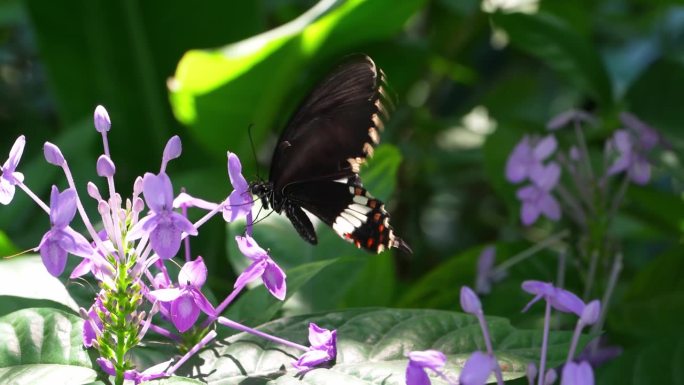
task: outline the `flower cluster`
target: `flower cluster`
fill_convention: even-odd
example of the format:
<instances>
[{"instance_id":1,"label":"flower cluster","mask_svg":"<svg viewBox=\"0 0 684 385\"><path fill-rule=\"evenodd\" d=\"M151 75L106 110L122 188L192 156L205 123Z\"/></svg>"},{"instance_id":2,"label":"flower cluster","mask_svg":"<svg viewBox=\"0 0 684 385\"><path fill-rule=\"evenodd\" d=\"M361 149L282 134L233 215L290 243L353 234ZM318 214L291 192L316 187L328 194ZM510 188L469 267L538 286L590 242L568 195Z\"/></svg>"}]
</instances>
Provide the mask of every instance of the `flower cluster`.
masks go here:
<instances>
[{"instance_id":1,"label":"flower cluster","mask_svg":"<svg viewBox=\"0 0 684 385\"><path fill-rule=\"evenodd\" d=\"M593 370L587 361L575 363L573 359L583 327L598 322L601 310L600 302L595 300L586 304L574 294L566 290L552 286L552 284L538 281L525 281L522 285L523 290L535 296L522 310L525 311L536 302L543 299L546 303L543 337L539 367L532 363L529 364L527 373L530 384L551 385L557 380L558 376L555 369L546 370L546 357L551 309L575 314L579 317L565 364L562 370L561 385L594 385ZM460 373L458 380L450 378L442 370L448 358L441 352L433 350L413 351L408 354L409 361L406 372L406 385L427 385L431 383L427 371L430 370L449 384L474 385L485 385L489 377L493 372L498 385L503 385L503 374L494 354L492 342L480 300L468 286L462 286L460 294L460 301L463 311L473 315L478 319L487 352L476 351L469 357Z\"/></svg>"},{"instance_id":2,"label":"flower cluster","mask_svg":"<svg viewBox=\"0 0 684 385\"><path fill-rule=\"evenodd\" d=\"M112 123L104 107L97 106L94 115L95 129L101 133L104 151L96 163L97 174L106 179L107 193L103 195L93 182L87 184L88 195L96 201L102 229L96 230L86 213L66 159L56 145L48 142L44 144L44 155L47 162L62 169L69 187L61 191L53 185L48 206L24 184L24 177L17 169L26 141L23 135L16 140L0 176L0 203L8 204L13 200L16 185L27 193L49 216L50 226L37 247L47 271L54 276L60 276L66 268L68 256L73 255L83 259L70 274L71 279L90 274L98 281L99 291L89 309L79 309L83 320L83 345L99 352L97 362L105 373L115 377L116 385L128 380L137 383L170 375L190 357L216 337L217 332L207 327L215 322L302 350L303 354L292 366L297 371L307 370L336 358L336 333L311 323L309 333L310 347L302 346L236 323L220 316L248 283L260 279L275 298L283 301L286 296L286 275L265 250L248 234L236 237L239 248L252 263L238 278L231 293L218 306L214 306L201 291L207 277L207 268L201 256L191 257L188 236L197 236L201 226L219 212L227 222L245 218L251 231L251 213L253 200L238 157L228 152L228 175L234 191L221 203L208 202L183 192L176 197L170 177L166 172L169 162L182 154L181 138L174 136L169 140L163 152L160 170L137 178L131 196L125 199L116 190L114 180L116 166L111 157L107 136ZM140 371L129 361L127 353L141 342L149 331L182 345L182 341L198 341L192 346L180 346L185 355L175 361L171 360ZM185 238L185 261L175 281L171 278L165 264L179 253ZM187 208L198 208L208 212L194 224L187 217ZM87 231L85 236L70 226L78 213ZM202 316L205 320L196 327L196 323ZM175 330L167 329L166 324L172 325Z\"/></svg>"},{"instance_id":3,"label":"flower cluster","mask_svg":"<svg viewBox=\"0 0 684 385\"><path fill-rule=\"evenodd\" d=\"M511 183L516 184L527 181L528 185L518 189L516 194L521 203L520 219L525 226L533 225L542 215L552 221L559 221L563 210L580 225L586 227L588 219L587 214L600 211L598 206L610 204L621 199L621 195L611 196L606 182L607 178L622 173L626 175L625 179L638 184L646 184L651 176L651 166L647 155L662 141L656 131L633 115L625 112L620 115L620 121L625 128L619 129L607 140L603 156L605 163L602 172L596 172L582 129L582 124L596 124L595 119L586 112L572 110L561 114L551 120L547 126L551 133L543 137L525 135L515 146L507 159L505 170L505 178ZM555 131L567 125L574 125L576 142L568 150L559 149ZM569 177L570 186L565 186L560 182L563 169ZM555 193L561 198L562 205L553 193Z\"/></svg>"}]
</instances>

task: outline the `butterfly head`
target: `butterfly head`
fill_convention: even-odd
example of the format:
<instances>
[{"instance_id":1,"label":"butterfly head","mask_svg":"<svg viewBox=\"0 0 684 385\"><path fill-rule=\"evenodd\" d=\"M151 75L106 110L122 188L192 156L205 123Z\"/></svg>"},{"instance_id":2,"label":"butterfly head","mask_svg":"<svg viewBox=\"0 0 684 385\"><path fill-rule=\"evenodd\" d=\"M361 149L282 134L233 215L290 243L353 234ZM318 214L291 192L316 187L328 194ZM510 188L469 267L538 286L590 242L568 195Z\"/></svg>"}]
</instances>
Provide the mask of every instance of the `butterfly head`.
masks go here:
<instances>
[{"instance_id":1,"label":"butterfly head","mask_svg":"<svg viewBox=\"0 0 684 385\"><path fill-rule=\"evenodd\" d=\"M258 181L250 182L249 187L250 192L260 198L262 205L265 209L269 209L270 205L269 204L273 199L273 193L274 191L272 183L267 181L262 181Z\"/></svg>"}]
</instances>

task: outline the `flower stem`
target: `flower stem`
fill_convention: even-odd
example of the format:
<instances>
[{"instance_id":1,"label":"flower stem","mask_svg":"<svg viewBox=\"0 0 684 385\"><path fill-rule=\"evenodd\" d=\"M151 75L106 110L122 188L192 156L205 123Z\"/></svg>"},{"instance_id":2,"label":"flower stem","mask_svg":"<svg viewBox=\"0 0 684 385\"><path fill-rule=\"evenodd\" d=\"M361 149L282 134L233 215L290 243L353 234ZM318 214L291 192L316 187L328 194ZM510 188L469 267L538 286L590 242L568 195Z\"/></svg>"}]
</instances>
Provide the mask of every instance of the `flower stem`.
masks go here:
<instances>
[{"instance_id":1,"label":"flower stem","mask_svg":"<svg viewBox=\"0 0 684 385\"><path fill-rule=\"evenodd\" d=\"M235 288L219 305L215 310L215 316L211 316L206 319L201 326L204 328L210 325L225 309L243 289L245 285L242 285Z\"/></svg>"},{"instance_id":2,"label":"flower stem","mask_svg":"<svg viewBox=\"0 0 684 385\"><path fill-rule=\"evenodd\" d=\"M609 306L609 302L622 269L622 259L623 257L621 253L617 253L614 259L607 287L601 302L602 305L600 315L598 321L592 326L591 333L594 334L598 333L603 327ZM592 350L594 351L598 348L598 339L596 339L597 343L592 346Z\"/></svg>"},{"instance_id":3,"label":"flower stem","mask_svg":"<svg viewBox=\"0 0 684 385\"><path fill-rule=\"evenodd\" d=\"M21 182L17 184L32 200L49 215L50 211L50 208L37 196L24 184Z\"/></svg>"},{"instance_id":4,"label":"flower stem","mask_svg":"<svg viewBox=\"0 0 684 385\"><path fill-rule=\"evenodd\" d=\"M571 345L569 349L568 354L566 360L566 364L570 363L573 360L574 356L581 333L582 330L585 325L583 323L581 319L580 318L577 322L573 335Z\"/></svg>"},{"instance_id":5,"label":"flower stem","mask_svg":"<svg viewBox=\"0 0 684 385\"><path fill-rule=\"evenodd\" d=\"M499 366L498 361L495 357L491 340L491 335L490 335L484 314L482 310L475 313L480 325L488 354L495 359L496 364L495 371L495 375L497 379L497 385L503 385L503 379L500 364Z\"/></svg>"},{"instance_id":6,"label":"flower stem","mask_svg":"<svg viewBox=\"0 0 684 385\"><path fill-rule=\"evenodd\" d=\"M234 329L252 334L274 342L278 343L304 351L308 351L310 349L307 347L275 336L273 336L255 329L253 329L228 319L224 317L219 317L218 322L223 325Z\"/></svg>"},{"instance_id":7,"label":"flower stem","mask_svg":"<svg viewBox=\"0 0 684 385\"><path fill-rule=\"evenodd\" d=\"M551 303L547 298L546 303L545 316L544 321L543 338L541 352L540 362L538 374L538 385L543 385L544 381L544 377L546 361L546 356L548 344L549 329L550 325L551 307Z\"/></svg>"},{"instance_id":8,"label":"flower stem","mask_svg":"<svg viewBox=\"0 0 684 385\"><path fill-rule=\"evenodd\" d=\"M566 236L570 233L567 229L550 236L538 243L503 262L492 271L492 276L496 276L503 273L510 268L520 262L532 256L536 253L552 245Z\"/></svg>"},{"instance_id":9,"label":"flower stem","mask_svg":"<svg viewBox=\"0 0 684 385\"><path fill-rule=\"evenodd\" d=\"M217 336L217 331L213 330L208 333L182 357L171 367L165 373L170 376L193 355L195 354L207 344Z\"/></svg>"}]
</instances>

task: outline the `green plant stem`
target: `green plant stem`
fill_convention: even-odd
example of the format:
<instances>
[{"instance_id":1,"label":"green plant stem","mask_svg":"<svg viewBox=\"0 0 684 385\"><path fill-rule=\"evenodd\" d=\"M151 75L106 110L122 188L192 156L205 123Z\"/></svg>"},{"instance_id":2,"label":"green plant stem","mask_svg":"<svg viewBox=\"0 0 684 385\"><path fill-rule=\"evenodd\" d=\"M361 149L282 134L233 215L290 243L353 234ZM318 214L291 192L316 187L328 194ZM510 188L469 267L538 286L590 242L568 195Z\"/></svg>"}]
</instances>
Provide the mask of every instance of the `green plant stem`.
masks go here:
<instances>
[{"instance_id":1,"label":"green plant stem","mask_svg":"<svg viewBox=\"0 0 684 385\"><path fill-rule=\"evenodd\" d=\"M546 299L545 319L544 323L543 336L542 347L540 361L538 376L538 385L543 385L544 383L546 360L546 356L548 344L549 330L550 326L551 306L550 300Z\"/></svg>"},{"instance_id":2,"label":"green plant stem","mask_svg":"<svg viewBox=\"0 0 684 385\"><path fill-rule=\"evenodd\" d=\"M536 253L548 247L565 237L569 234L569 230L565 230L550 236L529 248L515 255L502 263L494 269L491 276L496 276L504 272L516 264L530 257Z\"/></svg>"},{"instance_id":3,"label":"green plant stem","mask_svg":"<svg viewBox=\"0 0 684 385\"><path fill-rule=\"evenodd\" d=\"M617 253L613 262L609 279L601 304L601 309L598 321L592 326L591 333L596 334L602 330L606 317L611 297L622 269L622 259L623 257L621 253ZM594 351L598 348L598 343L592 344L592 350Z\"/></svg>"}]
</instances>

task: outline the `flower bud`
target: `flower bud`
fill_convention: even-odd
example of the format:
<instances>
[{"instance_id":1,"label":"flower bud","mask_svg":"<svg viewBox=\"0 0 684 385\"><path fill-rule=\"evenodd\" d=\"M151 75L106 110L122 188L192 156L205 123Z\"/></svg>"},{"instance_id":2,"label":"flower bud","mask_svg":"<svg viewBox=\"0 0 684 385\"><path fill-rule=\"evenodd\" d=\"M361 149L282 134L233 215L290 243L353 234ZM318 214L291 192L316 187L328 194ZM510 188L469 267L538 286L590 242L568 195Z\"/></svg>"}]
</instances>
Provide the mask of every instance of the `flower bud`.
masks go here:
<instances>
[{"instance_id":1,"label":"flower bud","mask_svg":"<svg viewBox=\"0 0 684 385\"><path fill-rule=\"evenodd\" d=\"M110 130L111 124L110 118L106 109L102 105L98 105L95 110L94 115L94 124L97 131L102 133Z\"/></svg>"},{"instance_id":2,"label":"flower bud","mask_svg":"<svg viewBox=\"0 0 684 385\"><path fill-rule=\"evenodd\" d=\"M534 384L537 376L538 370L535 364L531 362L527 365L526 372L526 376L530 384Z\"/></svg>"},{"instance_id":3,"label":"flower bud","mask_svg":"<svg viewBox=\"0 0 684 385\"><path fill-rule=\"evenodd\" d=\"M549 369L546 374L544 378L544 385L551 385L556 381L558 376L557 375L556 371L553 369Z\"/></svg>"},{"instance_id":4,"label":"flower bud","mask_svg":"<svg viewBox=\"0 0 684 385\"><path fill-rule=\"evenodd\" d=\"M163 154L163 159L167 162L180 156L182 151L182 146L180 138L176 135L169 139L165 147Z\"/></svg>"},{"instance_id":5,"label":"flower bud","mask_svg":"<svg viewBox=\"0 0 684 385\"><path fill-rule=\"evenodd\" d=\"M94 183L90 182L88 182L87 187L87 192L89 196L96 200L102 200L102 198L98 188Z\"/></svg>"},{"instance_id":6,"label":"flower bud","mask_svg":"<svg viewBox=\"0 0 684 385\"><path fill-rule=\"evenodd\" d=\"M101 155L98 159L96 168L99 176L108 178L113 176L115 174L116 168L114 164L109 157L105 155Z\"/></svg>"},{"instance_id":7,"label":"flower bud","mask_svg":"<svg viewBox=\"0 0 684 385\"><path fill-rule=\"evenodd\" d=\"M581 322L586 325L592 325L597 322L600 314L601 308L601 304L599 300L593 300L584 307L581 314Z\"/></svg>"},{"instance_id":8,"label":"flower bud","mask_svg":"<svg viewBox=\"0 0 684 385\"><path fill-rule=\"evenodd\" d=\"M56 166L62 167L65 163L65 159L57 146L47 141L44 145L44 155L47 162Z\"/></svg>"},{"instance_id":9,"label":"flower bud","mask_svg":"<svg viewBox=\"0 0 684 385\"><path fill-rule=\"evenodd\" d=\"M468 313L473 314L477 314L482 311L481 303L477 295L470 288L466 286L462 286L460 293L460 303L463 310Z\"/></svg>"}]
</instances>

